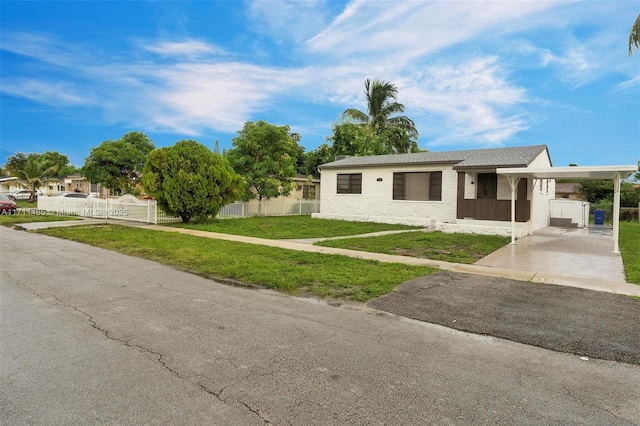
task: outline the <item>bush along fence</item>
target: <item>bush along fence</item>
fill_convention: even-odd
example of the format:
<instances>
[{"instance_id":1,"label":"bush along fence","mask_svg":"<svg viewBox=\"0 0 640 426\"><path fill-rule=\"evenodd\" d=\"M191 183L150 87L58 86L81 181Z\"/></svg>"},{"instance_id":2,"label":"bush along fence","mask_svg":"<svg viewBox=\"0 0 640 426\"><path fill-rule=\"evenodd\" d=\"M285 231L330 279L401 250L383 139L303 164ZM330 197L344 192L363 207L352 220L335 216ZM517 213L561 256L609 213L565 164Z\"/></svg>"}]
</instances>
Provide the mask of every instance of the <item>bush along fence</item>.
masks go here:
<instances>
[{"instance_id":1,"label":"bush along fence","mask_svg":"<svg viewBox=\"0 0 640 426\"><path fill-rule=\"evenodd\" d=\"M595 210L599 209L604 211L605 217L605 223L612 223L613 207L613 203L594 203L590 205L590 209L591 223L593 223L593 219ZM631 207L620 207L619 221L640 221L640 203L637 208Z\"/></svg>"},{"instance_id":2,"label":"bush along fence","mask_svg":"<svg viewBox=\"0 0 640 426\"><path fill-rule=\"evenodd\" d=\"M82 198L54 197L38 197L38 211L55 214L108 219L117 219L157 224L164 223L179 222L181 218L168 215L158 207L156 200L141 200L132 195L127 194L118 198L101 199L92 197ZM318 213L320 208L319 200L296 200L279 199L273 200L238 202L223 206L217 217L222 218L243 218L257 216L309 215L313 213Z\"/></svg>"}]
</instances>

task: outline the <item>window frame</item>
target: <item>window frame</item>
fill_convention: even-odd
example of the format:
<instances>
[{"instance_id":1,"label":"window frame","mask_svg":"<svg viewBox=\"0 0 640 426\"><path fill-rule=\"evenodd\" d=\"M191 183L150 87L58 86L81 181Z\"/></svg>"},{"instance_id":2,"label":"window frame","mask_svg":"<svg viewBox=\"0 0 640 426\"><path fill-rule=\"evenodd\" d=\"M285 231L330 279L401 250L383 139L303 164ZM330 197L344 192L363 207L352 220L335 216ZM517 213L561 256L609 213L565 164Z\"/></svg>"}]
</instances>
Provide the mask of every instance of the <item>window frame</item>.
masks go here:
<instances>
[{"instance_id":1,"label":"window frame","mask_svg":"<svg viewBox=\"0 0 640 426\"><path fill-rule=\"evenodd\" d=\"M362 194L362 173L338 173L336 179L336 194L343 195L358 195Z\"/></svg>"}]
</instances>

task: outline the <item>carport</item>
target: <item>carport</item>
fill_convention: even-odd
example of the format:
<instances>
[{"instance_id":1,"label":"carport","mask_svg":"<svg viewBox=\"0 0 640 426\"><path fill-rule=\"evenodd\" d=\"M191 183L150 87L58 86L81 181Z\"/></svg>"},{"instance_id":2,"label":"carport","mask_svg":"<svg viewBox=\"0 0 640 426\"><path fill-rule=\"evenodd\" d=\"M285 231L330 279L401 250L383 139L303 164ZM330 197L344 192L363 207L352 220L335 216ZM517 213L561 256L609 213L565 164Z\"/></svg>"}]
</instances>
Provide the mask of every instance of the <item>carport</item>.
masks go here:
<instances>
[{"instance_id":1,"label":"carport","mask_svg":"<svg viewBox=\"0 0 640 426\"><path fill-rule=\"evenodd\" d=\"M504 175L508 180L511 190L511 243L515 245L515 200L517 185L522 178L537 180L538 179L591 179L595 180L610 179L614 180L613 228L613 253L619 253L619 223L620 201L620 187L621 181L639 170L637 165L628 165L626 166L580 166L558 167L534 168L498 168L495 172L499 175Z\"/></svg>"}]
</instances>

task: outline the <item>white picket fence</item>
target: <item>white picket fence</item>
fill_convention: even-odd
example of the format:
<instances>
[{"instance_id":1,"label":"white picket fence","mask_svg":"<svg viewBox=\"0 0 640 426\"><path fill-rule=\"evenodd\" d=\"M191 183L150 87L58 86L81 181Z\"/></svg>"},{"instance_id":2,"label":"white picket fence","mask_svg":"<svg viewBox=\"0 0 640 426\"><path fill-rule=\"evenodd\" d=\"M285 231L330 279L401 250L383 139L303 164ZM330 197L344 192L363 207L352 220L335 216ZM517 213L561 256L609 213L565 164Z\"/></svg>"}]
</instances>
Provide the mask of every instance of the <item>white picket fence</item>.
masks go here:
<instances>
[{"instance_id":1,"label":"white picket fence","mask_svg":"<svg viewBox=\"0 0 640 426\"><path fill-rule=\"evenodd\" d=\"M116 219L150 223L154 224L176 222L180 221L180 217L172 217L159 209L155 200L141 200L132 195L127 195L114 199L101 199L90 196L86 198L55 197L38 197L38 211L55 214L108 219ZM224 206L218 214L218 218L244 218L262 215L263 216L308 215L318 213L320 208L319 200L291 200L284 199L278 200L239 202Z\"/></svg>"}]
</instances>

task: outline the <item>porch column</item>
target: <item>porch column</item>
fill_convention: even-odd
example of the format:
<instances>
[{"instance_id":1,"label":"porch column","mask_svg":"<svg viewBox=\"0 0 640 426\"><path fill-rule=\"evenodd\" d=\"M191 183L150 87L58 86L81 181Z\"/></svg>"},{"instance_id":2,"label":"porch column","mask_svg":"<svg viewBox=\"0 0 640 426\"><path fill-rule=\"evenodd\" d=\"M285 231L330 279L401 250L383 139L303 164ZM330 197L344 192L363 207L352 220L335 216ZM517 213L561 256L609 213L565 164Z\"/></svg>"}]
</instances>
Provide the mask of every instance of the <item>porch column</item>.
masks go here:
<instances>
[{"instance_id":1,"label":"porch column","mask_svg":"<svg viewBox=\"0 0 640 426\"><path fill-rule=\"evenodd\" d=\"M516 191L520 178L512 176L506 175L508 181L511 189L511 244L515 244L515 233L516 209L516 205L515 201Z\"/></svg>"},{"instance_id":2,"label":"porch column","mask_svg":"<svg viewBox=\"0 0 640 426\"><path fill-rule=\"evenodd\" d=\"M614 178L614 193L613 216L613 232L614 246L613 253L620 253L619 248L619 226L620 204L620 195L621 177L620 173L617 173Z\"/></svg>"}]
</instances>

